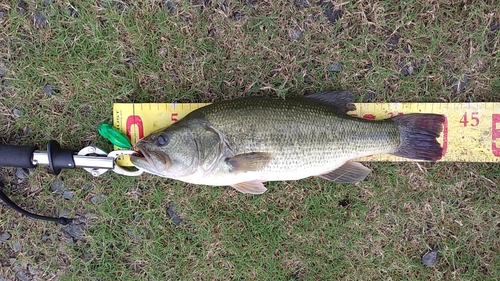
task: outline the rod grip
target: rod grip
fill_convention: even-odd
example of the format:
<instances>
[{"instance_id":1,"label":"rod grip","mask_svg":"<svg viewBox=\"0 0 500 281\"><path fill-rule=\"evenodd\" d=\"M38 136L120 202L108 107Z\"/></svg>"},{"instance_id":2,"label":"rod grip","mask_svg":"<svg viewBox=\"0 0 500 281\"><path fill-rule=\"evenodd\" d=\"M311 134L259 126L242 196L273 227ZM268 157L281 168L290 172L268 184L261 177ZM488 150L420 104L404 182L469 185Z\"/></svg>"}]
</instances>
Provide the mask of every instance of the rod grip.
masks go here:
<instances>
[{"instance_id":1,"label":"rod grip","mask_svg":"<svg viewBox=\"0 0 500 281\"><path fill-rule=\"evenodd\" d=\"M36 167L32 162L33 153L38 148L35 146L24 146L8 145L4 145L0 144L0 166L9 167L32 168Z\"/></svg>"}]
</instances>

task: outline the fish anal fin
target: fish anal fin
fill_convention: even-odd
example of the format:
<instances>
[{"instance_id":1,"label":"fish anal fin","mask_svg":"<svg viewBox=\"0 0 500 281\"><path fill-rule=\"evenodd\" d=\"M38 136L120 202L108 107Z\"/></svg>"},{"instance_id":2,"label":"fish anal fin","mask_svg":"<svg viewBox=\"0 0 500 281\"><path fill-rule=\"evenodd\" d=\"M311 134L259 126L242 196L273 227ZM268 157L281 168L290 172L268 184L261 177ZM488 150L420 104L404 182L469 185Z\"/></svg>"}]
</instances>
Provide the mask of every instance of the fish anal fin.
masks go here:
<instances>
[{"instance_id":1,"label":"fish anal fin","mask_svg":"<svg viewBox=\"0 0 500 281\"><path fill-rule=\"evenodd\" d=\"M236 155L227 159L226 158L226 162L230 164L232 172L242 172L255 171L260 169L266 166L270 161L272 157L270 153L260 152L250 152L252 153L247 153Z\"/></svg>"},{"instance_id":2,"label":"fish anal fin","mask_svg":"<svg viewBox=\"0 0 500 281\"><path fill-rule=\"evenodd\" d=\"M332 181L340 183L353 183L358 182L365 179L371 171L370 169L358 162L349 161L337 169L325 174L319 175L321 178Z\"/></svg>"},{"instance_id":3,"label":"fish anal fin","mask_svg":"<svg viewBox=\"0 0 500 281\"><path fill-rule=\"evenodd\" d=\"M255 180L253 181L244 182L232 185L231 186L241 193L252 194L260 194L264 193L267 189L264 185L262 181Z\"/></svg>"},{"instance_id":4,"label":"fish anal fin","mask_svg":"<svg viewBox=\"0 0 500 281\"><path fill-rule=\"evenodd\" d=\"M305 96L307 98L318 100L335 108L338 113L344 114L350 111L356 110L356 106L352 103L355 101L354 95L349 91L342 90L338 91L330 91L320 92Z\"/></svg>"}]
</instances>

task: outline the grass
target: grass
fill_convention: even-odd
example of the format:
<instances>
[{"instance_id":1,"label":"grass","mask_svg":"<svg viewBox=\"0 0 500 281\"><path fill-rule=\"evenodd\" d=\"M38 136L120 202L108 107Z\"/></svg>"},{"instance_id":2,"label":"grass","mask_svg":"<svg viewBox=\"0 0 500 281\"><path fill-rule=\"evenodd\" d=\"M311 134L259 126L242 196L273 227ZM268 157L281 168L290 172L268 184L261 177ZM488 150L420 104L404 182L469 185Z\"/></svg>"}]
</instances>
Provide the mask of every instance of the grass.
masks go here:
<instances>
[{"instance_id":1,"label":"grass","mask_svg":"<svg viewBox=\"0 0 500 281\"><path fill-rule=\"evenodd\" d=\"M113 102L209 102L249 95L301 95L322 90L348 89L356 93L359 101L434 102L498 101L500 86L499 37L500 9L496 1L363 1L301 6L289 1L82 1L71 3L78 12L77 18L66 1L8 1L0 5L0 69L5 71L0 84L0 130L3 143L45 146L50 138L59 141L63 147L77 149L93 144L111 151L112 147L96 134L99 123L110 122ZM354 185L340 185L317 179L267 184L269 191L260 197L240 194L231 189L194 186L150 176L130 178L108 173L96 179L83 170L65 171L59 176L50 175L44 167L36 169L25 179L17 178L14 169L3 168L0 172L8 194L22 205L38 213L82 216L78 225L84 236L70 236L66 227L27 219L4 207L0 209L0 234L7 232L12 236L0 244L0 280L303 280L421 280L426 279L495 280L500 274L500 215L499 198L500 166L496 163L370 163L373 173L368 180ZM440 258L434 267L427 267L420 262L421 256L434 247L440 249ZM55 180L75 194L69 201L50 189ZM323 12L328 9L342 10L342 17L332 24ZM176 226L167 213L170 204L184 220ZM454 86L465 75L469 81L462 91L454 91ZM327 70L334 63L342 63L342 72ZM47 83L56 90L51 94L43 93ZM412 74L403 76L402 69L411 66Z\"/></svg>"}]
</instances>

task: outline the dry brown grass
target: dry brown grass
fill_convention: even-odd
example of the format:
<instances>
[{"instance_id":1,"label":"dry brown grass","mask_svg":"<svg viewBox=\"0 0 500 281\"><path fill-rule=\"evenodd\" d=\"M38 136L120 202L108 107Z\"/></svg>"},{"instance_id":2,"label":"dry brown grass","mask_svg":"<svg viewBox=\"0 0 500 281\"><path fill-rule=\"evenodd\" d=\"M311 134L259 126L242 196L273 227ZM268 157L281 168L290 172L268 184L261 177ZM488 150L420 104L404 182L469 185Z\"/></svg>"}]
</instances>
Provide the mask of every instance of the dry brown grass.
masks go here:
<instances>
[{"instance_id":1,"label":"dry brown grass","mask_svg":"<svg viewBox=\"0 0 500 281\"><path fill-rule=\"evenodd\" d=\"M67 13L68 3L60 1L25 1L21 8L16 0L0 4L0 69L7 72L0 80L0 130L2 142L45 145L49 139L56 139L66 147L80 148L92 144L111 149L97 134L97 124L109 121L113 102L207 102L249 95L300 95L323 90L348 89L356 93L359 101L428 102L498 101L500 64L498 60L500 12L497 1L325 1L300 7L293 1L194 1L174 3L159 1L99 1L72 3L80 17ZM231 189L187 185L150 176L132 179L109 174L96 179L82 170L66 171L58 179L39 168L24 181L15 176L15 170L2 169L0 178L7 184L6 192L22 205L39 213L56 214L68 210L71 216L82 216L83 239L73 239L64 229L50 224L28 220L3 207L0 211L0 234L8 232L12 237L0 246L0 279L55 280L123 279L164 280L184 279L211 280L245 279L316 280L429 279L494 280L499 275L500 225L498 184L500 180L499 164L447 163L369 163L373 171L368 180L354 185L336 185L317 179L269 184L267 193L259 197L237 194ZM431 248L440 248L440 259L433 268L426 268L419 259ZM76 195L67 201L49 190L56 178ZM184 221L177 227L165 211L171 202ZM33 15L41 12L50 22L46 25L34 24ZM458 93L453 87L467 75L469 82ZM50 96L42 91L46 83L58 90ZM343 64L341 72L329 71L337 63ZM334 23L328 19L340 14L334 10L341 10L341 17ZM24 113L20 118L13 115L14 108ZM94 197L105 198L102 202L92 203Z\"/></svg>"}]
</instances>

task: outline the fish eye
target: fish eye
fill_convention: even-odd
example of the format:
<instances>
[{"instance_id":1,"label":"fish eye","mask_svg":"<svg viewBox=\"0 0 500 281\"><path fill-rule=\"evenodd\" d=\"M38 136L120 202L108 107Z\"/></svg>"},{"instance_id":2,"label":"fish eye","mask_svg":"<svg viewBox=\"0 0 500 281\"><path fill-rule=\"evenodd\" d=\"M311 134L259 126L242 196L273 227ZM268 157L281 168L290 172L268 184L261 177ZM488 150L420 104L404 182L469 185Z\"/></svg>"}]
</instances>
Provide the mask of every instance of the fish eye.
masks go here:
<instances>
[{"instance_id":1,"label":"fish eye","mask_svg":"<svg viewBox=\"0 0 500 281\"><path fill-rule=\"evenodd\" d=\"M169 143L169 139L162 135L159 135L156 140L158 145L160 146L164 146L168 144Z\"/></svg>"}]
</instances>

